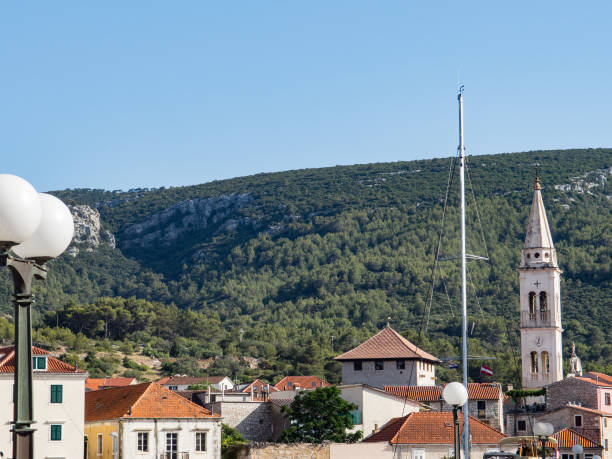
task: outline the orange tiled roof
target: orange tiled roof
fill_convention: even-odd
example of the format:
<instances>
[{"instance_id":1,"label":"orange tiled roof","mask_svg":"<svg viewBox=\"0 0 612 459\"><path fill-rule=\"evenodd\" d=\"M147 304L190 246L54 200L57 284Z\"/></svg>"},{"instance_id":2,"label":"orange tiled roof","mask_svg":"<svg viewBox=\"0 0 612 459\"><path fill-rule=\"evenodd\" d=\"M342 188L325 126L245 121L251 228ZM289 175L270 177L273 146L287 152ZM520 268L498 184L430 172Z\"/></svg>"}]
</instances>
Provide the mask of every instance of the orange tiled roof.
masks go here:
<instances>
[{"instance_id":1,"label":"orange tiled roof","mask_svg":"<svg viewBox=\"0 0 612 459\"><path fill-rule=\"evenodd\" d=\"M89 391L92 390L97 390L101 388L117 387L131 385L137 382L136 378L120 377L113 378L90 378L86 379L85 385L85 389Z\"/></svg>"},{"instance_id":2,"label":"orange tiled roof","mask_svg":"<svg viewBox=\"0 0 612 459\"><path fill-rule=\"evenodd\" d=\"M556 439L558 443L558 448L571 448L575 445L578 444L585 448L602 448L602 445L600 445L588 438L568 428L566 428L552 435L552 437Z\"/></svg>"},{"instance_id":3,"label":"orange tiled roof","mask_svg":"<svg viewBox=\"0 0 612 459\"><path fill-rule=\"evenodd\" d=\"M442 387L438 386L384 386L384 390L402 398L407 398L422 402L432 402L441 400Z\"/></svg>"},{"instance_id":4,"label":"orange tiled roof","mask_svg":"<svg viewBox=\"0 0 612 459\"><path fill-rule=\"evenodd\" d=\"M451 412L414 412L402 418L395 418L390 421L378 432L365 439L364 442L389 442L393 444L441 444L452 445L454 441L453 416ZM506 435L470 416L470 432L472 436L472 444L496 444ZM463 417L459 416L460 432L463 432Z\"/></svg>"},{"instance_id":5,"label":"orange tiled roof","mask_svg":"<svg viewBox=\"0 0 612 459\"><path fill-rule=\"evenodd\" d=\"M612 385L612 376L603 373L595 372L588 372L583 375L583 377L589 378L598 380L610 384L608 385Z\"/></svg>"},{"instance_id":6,"label":"orange tiled roof","mask_svg":"<svg viewBox=\"0 0 612 459\"><path fill-rule=\"evenodd\" d=\"M336 357L335 360L351 360L386 359L420 359L432 362L441 362L439 359L421 349L403 337L389 326L388 326L355 348L347 352Z\"/></svg>"},{"instance_id":7,"label":"orange tiled roof","mask_svg":"<svg viewBox=\"0 0 612 459\"><path fill-rule=\"evenodd\" d=\"M270 392L274 392L279 390L278 389L272 385L270 385L259 379L255 379L244 388L241 392L249 392L251 391L251 387L253 387L254 392L259 392L259 393L263 392L267 390L269 386Z\"/></svg>"},{"instance_id":8,"label":"orange tiled roof","mask_svg":"<svg viewBox=\"0 0 612 459\"><path fill-rule=\"evenodd\" d=\"M274 387L280 391L295 390L297 385L301 389L309 389L319 387L326 387L331 386L331 384L315 376L286 376L276 383Z\"/></svg>"},{"instance_id":9,"label":"orange tiled roof","mask_svg":"<svg viewBox=\"0 0 612 459\"><path fill-rule=\"evenodd\" d=\"M155 383L143 383L141 384L110 388L103 390L85 392L85 421L88 422L122 418L207 418L219 416L173 392Z\"/></svg>"},{"instance_id":10,"label":"orange tiled roof","mask_svg":"<svg viewBox=\"0 0 612 459\"><path fill-rule=\"evenodd\" d=\"M441 400L443 386L384 386L385 391L392 393L403 398L408 398L422 402L432 402ZM495 383L468 383L468 396L469 400L498 400L500 396L500 386Z\"/></svg>"},{"instance_id":11,"label":"orange tiled roof","mask_svg":"<svg viewBox=\"0 0 612 459\"><path fill-rule=\"evenodd\" d=\"M157 383L164 385L190 385L206 383L211 384L217 384L227 377L225 376L213 376L197 377L182 375L176 375L168 378L163 378Z\"/></svg>"},{"instance_id":12,"label":"orange tiled roof","mask_svg":"<svg viewBox=\"0 0 612 459\"><path fill-rule=\"evenodd\" d=\"M587 382L593 384L597 386L610 387L612 386L612 381L609 376L599 373L602 377L586 376L581 377L577 376L573 377L575 379Z\"/></svg>"},{"instance_id":13,"label":"orange tiled roof","mask_svg":"<svg viewBox=\"0 0 612 459\"><path fill-rule=\"evenodd\" d=\"M39 356L47 356L47 370L37 370L33 373L51 373L64 374L85 373L85 371L77 368L51 356L49 352L41 348L32 345L32 355ZM14 346L9 346L7 347L0 348L0 373L14 373L15 365L15 350Z\"/></svg>"}]
</instances>

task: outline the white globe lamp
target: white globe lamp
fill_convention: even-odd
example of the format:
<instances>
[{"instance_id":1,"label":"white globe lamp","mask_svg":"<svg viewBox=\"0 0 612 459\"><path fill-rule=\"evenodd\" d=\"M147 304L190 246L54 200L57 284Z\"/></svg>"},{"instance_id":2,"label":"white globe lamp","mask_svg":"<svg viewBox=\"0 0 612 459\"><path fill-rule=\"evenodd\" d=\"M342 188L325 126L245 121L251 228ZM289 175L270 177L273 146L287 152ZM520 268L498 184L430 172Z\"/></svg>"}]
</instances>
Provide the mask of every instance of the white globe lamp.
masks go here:
<instances>
[{"instance_id":1,"label":"white globe lamp","mask_svg":"<svg viewBox=\"0 0 612 459\"><path fill-rule=\"evenodd\" d=\"M38 228L34 234L24 242L16 246L12 249L15 254L22 258L30 259L34 259L41 262L57 257L67 248L73 238L74 230L74 224L72 214L66 205L59 199L51 195L43 193L38 194L42 208L42 219Z\"/></svg>"},{"instance_id":2,"label":"white globe lamp","mask_svg":"<svg viewBox=\"0 0 612 459\"><path fill-rule=\"evenodd\" d=\"M452 382L447 384L442 392L442 396L446 403L453 406L461 406L465 404L468 398L468 394L466 389L464 385L458 382Z\"/></svg>"},{"instance_id":3,"label":"white globe lamp","mask_svg":"<svg viewBox=\"0 0 612 459\"><path fill-rule=\"evenodd\" d=\"M22 178L9 174L0 174L0 243L5 249L25 241L31 237L36 231L42 219L42 207L38 194L31 184Z\"/></svg>"}]
</instances>

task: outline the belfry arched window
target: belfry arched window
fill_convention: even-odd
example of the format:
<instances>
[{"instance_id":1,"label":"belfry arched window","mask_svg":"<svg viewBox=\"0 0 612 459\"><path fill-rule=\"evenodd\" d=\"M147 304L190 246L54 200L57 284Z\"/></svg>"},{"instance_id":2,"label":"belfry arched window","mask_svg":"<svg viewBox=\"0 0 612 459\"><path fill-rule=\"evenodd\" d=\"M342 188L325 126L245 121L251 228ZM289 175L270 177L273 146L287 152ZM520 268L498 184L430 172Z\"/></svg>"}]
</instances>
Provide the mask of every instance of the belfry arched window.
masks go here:
<instances>
[{"instance_id":1,"label":"belfry arched window","mask_svg":"<svg viewBox=\"0 0 612 459\"><path fill-rule=\"evenodd\" d=\"M531 355L531 372L534 373L538 373L538 357L537 352L533 351L530 355Z\"/></svg>"},{"instance_id":2,"label":"belfry arched window","mask_svg":"<svg viewBox=\"0 0 612 459\"><path fill-rule=\"evenodd\" d=\"M534 292L529 292L529 313L531 314L535 314L536 310L536 293Z\"/></svg>"},{"instance_id":3,"label":"belfry arched window","mask_svg":"<svg viewBox=\"0 0 612 459\"><path fill-rule=\"evenodd\" d=\"M542 291L544 292L540 292L540 310L541 312L545 312L548 310L547 301L547 296L546 292Z\"/></svg>"},{"instance_id":4,"label":"belfry arched window","mask_svg":"<svg viewBox=\"0 0 612 459\"><path fill-rule=\"evenodd\" d=\"M546 374L550 373L550 361L548 352L544 351L541 354L543 370Z\"/></svg>"}]
</instances>

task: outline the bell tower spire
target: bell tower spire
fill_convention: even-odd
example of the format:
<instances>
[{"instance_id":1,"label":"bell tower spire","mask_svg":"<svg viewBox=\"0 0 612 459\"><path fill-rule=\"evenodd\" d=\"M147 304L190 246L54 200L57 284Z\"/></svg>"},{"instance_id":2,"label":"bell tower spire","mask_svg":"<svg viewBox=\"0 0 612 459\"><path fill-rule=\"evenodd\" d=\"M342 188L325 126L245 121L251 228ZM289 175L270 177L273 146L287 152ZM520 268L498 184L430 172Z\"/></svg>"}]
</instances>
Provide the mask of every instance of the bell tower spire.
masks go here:
<instances>
[{"instance_id":1,"label":"bell tower spire","mask_svg":"<svg viewBox=\"0 0 612 459\"><path fill-rule=\"evenodd\" d=\"M537 173L533 189L533 199L529 216L520 265L518 269L520 286L520 320L522 367L522 387L527 388L538 388L563 379L562 354L562 337L560 295L560 279L561 271L558 266L556 254L541 193L541 186Z\"/></svg>"}]
</instances>

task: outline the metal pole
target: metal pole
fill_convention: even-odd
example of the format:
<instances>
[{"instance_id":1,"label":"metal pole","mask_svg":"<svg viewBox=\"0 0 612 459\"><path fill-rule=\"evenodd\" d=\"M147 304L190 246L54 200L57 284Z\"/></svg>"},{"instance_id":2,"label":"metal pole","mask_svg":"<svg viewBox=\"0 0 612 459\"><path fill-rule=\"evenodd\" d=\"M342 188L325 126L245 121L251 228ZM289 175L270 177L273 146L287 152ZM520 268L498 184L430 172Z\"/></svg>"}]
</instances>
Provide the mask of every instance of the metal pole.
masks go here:
<instances>
[{"instance_id":1,"label":"metal pole","mask_svg":"<svg viewBox=\"0 0 612 459\"><path fill-rule=\"evenodd\" d=\"M541 437L542 451L542 459L546 459L545 445L546 441L546 437Z\"/></svg>"},{"instance_id":2,"label":"metal pole","mask_svg":"<svg viewBox=\"0 0 612 459\"><path fill-rule=\"evenodd\" d=\"M463 368L463 382L467 392L468 389L467 342L467 289L466 266L466 240L465 217L465 191L464 168L464 151L463 128L463 111L462 90L461 88L458 95L459 109L459 142L460 164L460 185L461 207L461 271L462 283L461 287L462 303L462 346ZM464 421L463 439L464 455L465 459L469 459L469 425L468 400L463 407Z\"/></svg>"},{"instance_id":3,"label":"metal pole","mask_svg":"<svg viewBox=\"0 0 612 459\"><path fill-rule=\"evenodd\" d=\"M47 271L33 261L17 259L5 252L0 255L0 265L8 266L11 271L14 285L15 359L13 396L14 400L14 415L12 424L13 454L13 459L33 459L34 429L30 426L34 423L33 414L32 350L31 319L31 305L34 301L31 289L33 277L44 279Z\"/></svg>"},{"instance_id":4,"label":"metal pole","mask_svg":"<svg viewBox=\"0 0 612 459\"><path fill-rule=\"evenodd\" d=\"M455 459L459 459L460 457L460 450L459 431L458 412L459 406L453 406L454 433L454 453Z\"/></svg>"}]
</instances>

